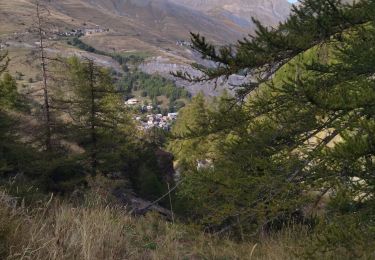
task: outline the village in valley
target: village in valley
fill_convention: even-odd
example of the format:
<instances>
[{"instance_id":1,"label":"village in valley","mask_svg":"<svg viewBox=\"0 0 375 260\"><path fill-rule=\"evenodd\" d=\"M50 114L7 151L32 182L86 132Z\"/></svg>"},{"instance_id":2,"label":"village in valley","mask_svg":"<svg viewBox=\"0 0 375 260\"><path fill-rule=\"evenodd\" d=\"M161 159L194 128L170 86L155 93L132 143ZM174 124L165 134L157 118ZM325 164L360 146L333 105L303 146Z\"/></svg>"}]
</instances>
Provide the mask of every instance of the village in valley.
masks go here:
<instances>
[{"instance_id":1,"label":"village in valley","mask_svg":"<svg viewBox=\"0 0 375 260\"><path fill-rule=\"evenodd\" d=\"M139 129L145 131L149 129L156 128L162 129L168 131L171 129L172 125L176 120L178 116L178 112L170 113L155 113L160 111L160 106L146 105L136 98L130 98L125 103L128 107L132 108L137 112L134 118L139 124Z\"/></svg>"},{"instance_id":2,"label":"village in valley","mask_svg":"<svg viewBox=\"0 0 375 260\"><path fill-rule=\"evenodd\" d=\"M137 99L133 97L125 101L125 105L135 112L134 119L138 124L138 128L143 131L155 128L161 129L165 131L170 131L174 122L177 120L178 113L176 108L171 110L154 103L148 102L142 98ZM43 32L49 41L53 41L63 39L68 39L68 44L71 45L83 44L79 39L80 37L87 36L92 36L98 34L106 33L110 32L110 29L100 27L98 24L90 27L85 26L75 29L62 30L59 28L53 28L48 32ZM31 35L32 31L29 29L23 32L15 32L8 40L0 44L0 50L8 48L12 46L17 46L22 44L26 46L27 44L27 37ZM178 41L176 45L187 45L188 43L184 41ZM38 46L40 42L35 42L32 47ZM79 48L83 46L76 46ZM92 50L86 50L90 52Z\"/></svg>"},{"instance_id":3,"label":"village in valley","mask_svg":"<svg viewBox=\"0 0 375 260\"><path fill-rule=\"evenodd\" d=\"M152 102L148 102L142 98L132 97L125 101L125 105L129 108L134 111L134 119L138 124L138 128L143 131L155 128L161 129L165 131L170 131L173 124L177 119L178 115L178 111L182 106L174 106L169 103L169 107L167 109L166 104L162 105ZM98 51L82 42L79 38L86 36L93 36L95 35L109 33L111 30L98 25L93 24L89 25L85 23L80 27L63 29L56 27L51 28L47 31L43 31L43 35L50 41L67 40L67 43L85 51L107 55L106 53ZM0 50L20 46L34 48L39 46L39 42L33 42L33 44L29 44L29 39L33 34L33 29L26 29L25 31L19 32L15 32L2 42L0 44ZM176 42L176 45L185 47L190 46L189 42L182 40ZM161 95L165 95L162 92Z\"/></svg>"}]
</instances>

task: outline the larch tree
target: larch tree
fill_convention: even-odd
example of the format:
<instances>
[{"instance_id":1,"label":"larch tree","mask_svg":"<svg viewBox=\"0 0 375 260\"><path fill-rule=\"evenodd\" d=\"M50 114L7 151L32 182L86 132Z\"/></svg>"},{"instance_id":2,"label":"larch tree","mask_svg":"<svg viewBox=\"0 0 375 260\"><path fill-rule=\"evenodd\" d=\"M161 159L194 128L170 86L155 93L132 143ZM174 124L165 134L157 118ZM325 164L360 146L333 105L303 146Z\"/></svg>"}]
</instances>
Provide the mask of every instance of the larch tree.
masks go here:
<instances>
[{"instance_id":1,"label":"larch tree","mask_svg":"<svg viewBox=\"0 0 375 260\"><path fill-rule=\"evenodd\" d=\"M331 199L323 222L329 227L324 237L318 240L327 242L319 248L332 249L335 243L351 245L360 244L366 251L375 242L369 238L373 234L374 200L374 180L373 165L375 157L373 150L373 114L375 74L374 55L375 2L371 0L356 1L350 4L335 0L303 0L298 6L294 6L291 16L276 28L265 27L255 20L257 30L255 35L246 38L231 46L217 47L207 42L205 38L197 34L192 34L193 48L205 58L218 64L213 68L194 64L195 68L202 72L202 76L196 77L181 72L176 75L190 81L208 81L238 73L251 75L250 80L236 89L236 100L244 102L242 119L227 125L226 113L210 118L207 128L212 133L227 131L234 135L231 143L222 145L218 152L223 156L204 174L191 174L186 176L191 197L199 201L201 215L214 216L205 223L221 230L246 229L247 234L254 234L293 218L296 212L313 212L324 196L329 195ZM349 222L353 236L346 235L344 227ZM200 189L203 177L212 186ZM204 198L198 194L213 194ZM348 246L348 250L355 251L354 246ZM200 133L191 132L192 136ZM352 252L355 257L359 252ZM332 233L339 234L333 238Z\"/></svg>"},{"instance_id":2,"label":"larch tree","mask_svg":"<svg viewBox=\"0 0 375 260\"><path fill-rule=\"evenodd\" d=\"M99 172L110 173L121 171L121 166L124 161L121 157L128 152L134 141L131 137L136 134L135 128L123 101L122 94L115 87L109 74L108 70L97 66L93 60L80 61L76 58L71 58L68 62L70 93L68 98L70 103L69 109L69 113L72 120L72 124L76 130L76 136L80 145L85 149L89 159L90 171L93 176Z\"/></svg>"},{"instance_id":3,"label":"larch tree","mask_svg":"<svg viewBox=\"0 0 375 260\"><path fill-rule=\"evenodd\" d=\"M14 119L9 115L11 111L17 109L20 102L20 97L17 91L17 85L16 81L7 71L9 60L6 52L4 53L0 53L0 174L11 172L15 167L14 163L10 161L10 157L17 153L13 152L15 140L17 139L16 135L14 131L16 123Z\"/></svg>"},{"instance_id":4,"label":"larch tree","mask_svg":"<svg viewBox=\"0 0 375 260\"><path fill-rule=\"evenodd\" d=\"M38 94L40 91L42 97L41 101L42 105L43 123L43 128L44 130L42 136L44 149L49 152L51 152L53 148L53 129L54 125L51 104L51 84L50 79L49 64L51 60L48 56L46 51L47 45L47 36L49 33L50 25L48 21L48 17L50 14L48 7L41 1L37 0L34 2L35 6L35 18L33 22L31 30L34 32L37 37L38 46L38 50L37 52L39 56L41 77L42 81L40 90L38 89L31 92L34 94Z\"/></svg>"}]
</instances>

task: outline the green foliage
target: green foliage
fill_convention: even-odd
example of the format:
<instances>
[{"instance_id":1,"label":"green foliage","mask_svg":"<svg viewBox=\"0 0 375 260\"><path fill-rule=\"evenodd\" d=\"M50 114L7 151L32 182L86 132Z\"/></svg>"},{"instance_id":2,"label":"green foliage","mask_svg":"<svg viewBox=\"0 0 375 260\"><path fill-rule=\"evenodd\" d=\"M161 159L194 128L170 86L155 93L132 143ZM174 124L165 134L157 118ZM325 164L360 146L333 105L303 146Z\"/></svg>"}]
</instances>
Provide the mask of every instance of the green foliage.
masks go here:
<instances>
[{"instance_id":1,"label":"green foliage","mask_svg":"<svg viewBox=\"0 0 375 260\"><path fill-rule=\"evenodd\" d=\"M10 74L6 73L5 73L0 81L0 109L10 108L15 106L19 98L19 96L17 90L17 84Z\"/></svg>"},{"instance_id":2,"label":"green foliage","mask_svg":"<svg viewBox=\"0 0 375 260\"><path fill-rule=\"evenodd\" d=\"M133 90L135 91L140 90L144 91L141 93L147 93L147 96L153 99L159 96L163 95L173 101L184 98L188 99L190 96L189 92L182 88L177 87L173 82L162 77L157 75L149 75L139 71L136 71L124 77L118 84L120 88L129 91Z\"/></svg>"},{"instance_id":3,"label":"green foliage","mask_svg":"<svg viewBox=\"0 0 375 260\"><path fill-rule=\"evenodd\" d=\"M130 54L124 53L109 53L97 49L92 46L85 43L77 37L74 37L74 38L68 41L68 44L76 47L80 49L88 52L95 53L101 55L109 56L115 60L121 65L125 66L130 63L131 64L139 64L143 62L144 60L148 55L147 53L128 53ZM127 71L128 69L129 68L125 67L124 71Z\"/></svg>"},{"instance_id":4,"label":"green foliage","mask_svg":"<svg viewBox=\"0 0 375 260\"><path fill-rule=\"evenodd\" d=\"M335 253L341 255L346 255L348 259L366 259L370 256L374 255L375 242L373 238L373 235L375 231L373 222L374 216L374 206L372 202L367 203L360 205L353 203L352 199L346 195L342 194L338 194L330 204L328 208L330 213L327 215L316 228L314 235L307 241L305 241L305 250L304 255L310 258L314 256L327 254L328 253ZM341 208L341 213L337 212L337 207Z\"/></svg>"},{"instance_id":5,"label":"green foliage","mask_svg":"<svg viewBox=\"0 0 375 260\"><path fill-rule=\"evenodd\" d=\"M238 87L235 98L226 93L208 103L201 93L192 99L192 103L183 108L172 131L173 138L168 147L174 152L182 176L177 194L179 203L186 202L185 214L208 230L220 233L228 232L242 239L247 239L279 230L296 223L303 224L311 233L303 245L306 257L315 257L328 254L332 256L366 257L374 253L375 133L375 49L375 2L368 0L356 1L351 4L343 4L338 0L304 0L298 7L294 7L291 17L276 28L267 28L254 19L257 29L255 37L241 40L235 45L216 48L199 35L192 35L194 48L205 58L217 63L215 67L194 66L201 71L203 76L196 78L187 74L177 73L181 77L192 81L213 80L235 74L253 74L249 82ZM141 141L131 119L131 115L124 105L123 95L131 95L132 91L142 91L142 96L149 96L155 106L159 104L158 96L165 95L171 103L170 111L183 106L180 99L189 98L189 94L169 81L157 76L151 76L138 72L129 73L115 86L110 72L95 65L93 61L80 61L73 57L67 64L68 83L61 96L67 112L62 112L68 126L55 138L77 144L80 149L77 156L67 157L62 149L48 155L17 141L9 111L17 107L18 96L14 79L6 73L0 83L0 171L3 177L16 176L21 172L26 176L44 182L45 189L66 194L81 186L85 188L85 173L121 176L129 179L135 192L152 201L165 193L166 167L160 166L162 160L157 154L157 146L163 144L152 140L166 138L163 132L151 132ZM139 63L143 58L122 54L111 55L128 70L127 63ZM106 55L77 39L72 40L71 44L90 52ZM157 251L160 244L145 238L145 248ZM0 55L0 73L5 72L7 61L6 56ZM19 194L28 194L23 188Z\"/></svg>"},{"instance_id":6,"label":"green foliage","mask_svg":"<svg viewBox=\"0 0 375 260\"><path fill-rule=\"evenodd\" d=\"M138 65L142 63L148 55L149 54L145 53L138 52L136 53L118 53L110 54L111 57L115 60L121 65L125 65L129 64L134 65Z\"/></svg>"},{"instance_id":7,"label":"green foliage","mask_svg":"<svg viewBox=\"0 0 375 260\"><path fill-rule=\"evenodd\" d=\"M99 51L93 47L87 44L82 41L77 37L72 38L74 39L68 41L68 44L71 45L72 45L78 48L86 51L89 52L100 54L104 54L104 52Z\"/></svg>"},{"instance_id":8,"label":"green foliage","mask_svg":"<svg viewBox=\"0 0 375 260\"><path fill-rule=\"evenodd\" d=\"M56 193L63 195L72 193L74 191L79 188L86 188L87 185L86 180L86 173L83 166L79 164L77 160L73 158L64 158L58 160L52 161L49 165L45 178L45 186L47 190Z\"/></svg>"},{"instance_id":9,"label":"green foliage","mask_svg":"<svg viewBox=\"0 0 375 260\"><path fill-rule=\"evenodd\" d=\"M268 119L260 122L249 123L248 112L236 104L227 94L210 104L206 104L202 95L193 98L192 103L182 110L178 120L172 131L176 139L169 146L175 153L183 174L182 186L179 191L179 195L191 201L194 206L191 210L203 224L219 230L228 226L235 230L250 233L276 221L288 221L295 212L299 205L306 203L307 199L301 196L303 188L284 182L287 177L299 163L296 156L277 154L277 149L282 149L286 145L276 143L271 137L277 138L279 131ZM269 149L271 145L279 147L274 149Z\"/></svg>"},{"instance_id":10,"label":"green foliage","mask_svg":"<svg viewBox=\"0 0 375 260\"><path fill-rule=\"evenodd\" d=\"M157 199L160 196L166 191L165 187L166 186L161 183L161 181L155 173L155 172L150 169L151 168L147 168L147 166L143 165L139 170L139 178L138 176L139 182L139 195L146 199L153 200Z\"/></svg>"},{"instance_id":11,"label":"green foliage","mask_svg":"<svg viewBox=\"0 0 375 260\"><path fill-rule=\"evenodd\" d=\"M186 103L180 100L175 100L177 101L170 102L168 110L169 113L172 113L180 111L181 109L185 107Z\"/></svg>"},{"instance_id":12,"label":"green foliage","mask_svg":"<svg viewBox=\"0 0 375 260\"><path fill-rule=\"evenodd\" d=\"M203 160L209 154L209 148L212 144L210 138L201 132L205 133L208 121L207 108L203 94L199 94L193 98L190 104L180 111L179 118L172 130L172 135L182 138L176 142L173 142L169 145L170 149L176 156L182 165L194 165L198 159ZM192 138L183 138L192 132L196 133L196 137Z\"/></svg>"},{"instance_id":13,"label":"green foliage","mask_svg":"<svg viewBox=\"0 0 375 260\"><path fill-rule=\"evenodd\" d=\"M0 52L0 75L1 75L7 70L9 63L10 59L8 57L8 53L6 52Z\"/></svg>"},{"instance_id":14,"label":"green foliage","mask_svg":"<svg viewBox=\"0 0 375 260\"><path fill-rule=\"evenodd\" d=\"M35 147L25 144L19 140L18 121L9 114L14 113L26 113L28 112L21 96L17 91L17 85L15 80L6 72L0 82L0 140L0 182L5 181L9 192L17 196L25 197L27 201L34 200L34 194L37 198L40 192L31 191L30 187L33 183L37 187L41 187L42 191L50 190L61 192L63 188L56 188L59 184L61 187L60 179L55 179L56 175L51 174L55 171L50 168L56 163L56 159L51 163L51 159L58 154L47 154L40 151ZM61 176L66 181L72 180L79 176ZM71 186L63 189L74 189L77 185L70 185ZM10 184L7 181L14 178L14 183ZM69 166L67 164L65 174ZM60 165L60 170L64 167ZM26 184L30 186L25 188Z\"/></svg>"},{"instance_id":15,"label":"green foliage","mask_svg":"<svg viewBox=\"0 0 375 260\"><path fill-rule=\"evenodd\" d=\"M14 123L12 119L8 116L7 111L13 108L17 105L19 98L17 91L17 85L15 80L7 73L2 74L6 69L7 65L9 61L6 55L0 55L0 76L3 76L0 80L0 145L0 176L8 172L13 170L17 162L12 163L9 159L9 150L14 142L10 139L14 138L11 128L13 127Z\"/></svg>"},{"instance_id":16,"label":"green foliage","mask_svg":"<svg viewBox=\"0 0 375 260\"><path fill-rule=\"evenodd\" d=\"M71 97L71 115L74 123L73 127L76 129L75 136L76 141L85 149L90 159L91 170L94 175L98 169L102 172L112 173L120 170L122 163L122 156L127 153L136 132L132 121L128 112L124 106L121 93L116 90L108 71L96 67L91 60L85 63L75 58L70 59L70 74L71 94L68 96Z\"/></svg>"},{"instance_id":17,"label":"green foliage","mask_svg":"<svg viewBox=\"0 0 375 260\"><path fill-rule=\"evenodd\" d=\"M12 115L18 113L30 117L30 111L23 109L23 99L17 91L16 81L6 72L0 79L0 185L6 185L9 192L15 196L24 197L26 201L38 199L40 193L54 192L60 195L67 196L77 190L84 190L88 187L87 176L88 172L94 174L99 173L105 176L112 176L129 180L134 192L151 199L161 196L165 191L163 171L159 166L155 146L141 140L130 113L123 103L123 93L115 85L110 71L96 66L91 60L81 61L77 58L71 58L65 63L54 64L54 83L51 79L50 96L54 109L54 142L54 151L44 152L38 149L40 140L36 137L45 133L38 133L38 127L26 129L25 122L19 123ZM34 186L36 190L32 189L26 185ZM5 55L3 59L6 65L7 60ZM8 185L9 179L13 181Z\"/></svg>"},{"instance_id":18,"label":"green foliage","mask_svg":"<svg viewBox=\"0 0 375 260\"><path fill-rule=\"evenodd\" d=\"M209 68L196 65L203 73L202 77L196 78L187 74L177 73L180 77L193 81L212 79L237 73L253 72L252 80L237 88L237 99L245 101L241 106L236 102L224 102L215 109L205 109L202 102L196 102L190 118L182 113L174 131L179 135L172 148L187 156L179 156L183 159L188 158L184 171L185 177L181 193L197 203L195 210L204 224L248 234L264 231L274 223L282 221L294 221L295 212L303 212L306 207L312 208L313 213L323 196L328 196L332 203L325 207L324 217L328 220L321 222L321 230L315 229L322 243L318 248L334 251L346 247L356 258L368 246L373 246L367 251L373 251L374 224L372 220L373 208L368 209L368 205L374 203L374 116L374 48L375 8L374 1L366 0L344 5L339 0L304 0L293 12L290 18L276 28L266 28L256 21L257 31L254 37L240 41L234 46L216 48L199 35L192 35L194 48L205 58L217 62L218 66ZM197 171L197 160L209 160L209 166ZM343 226L348 226L354 236L344 232ZM339 200L344 193L346 199ZM357 243L360 247L349 247ZM316 192L318 196L309 195Z\"/></svg>"},{"instance_id":19,"label":"green foliage","mask_svg":"<svg viewBox=\"0 0 375 260\"><path fill-rule=\"evenodd\" d=\"M109 176L113 174L129 179L135 192L146 198L153 199L161 195L165 190L161 183L163 174L158 166L154 147L140 140L129 110L125 106L122 97L123 93L116 88L107 70L95 66L91 61L83 62L73 57L69 62L69 89L65 89L64 97L70 105L70 115L72 119L69 138L80 145L84 150L79 165L83 166L86 172L93 174L100 173ZM68 174L74 169L74 163L71 168L68 163L62 162L61 167L53 170L53 175L67 175L68 180L63 180L57 184L63 190L72 186L72 182L76 183L81 181L82 172L77 166L73 177Z\"/></svg>"},{"instance_id":20,"label":"green foliage","mask_svg":"<svg viewBox=\"0 0 375 260\"><path fill-rule=\"evenodd\" d=\"M94 53L111 57L121 65L126 75L119 79L116 85L124 94L126 98L132 98L132 91L142 90L141 95L143 97L148 97L153 100L160 96L165 96L169 99L171 104L169 112L173 112L177 111L185 105L180 103L183 101L175 102L179 99L190 99L190 93L184 89L178 87L171 81L157 75L149 75L136 70L130 72L129 65L137 65L143 62L148 55L147 53L138 52L136 53L108 53L96 49L80 40L80 39L76 37L68 41L68 44L75 46L83 50ZM157 102L152 102L157 106Z\"/></svg>"}]
</instances>

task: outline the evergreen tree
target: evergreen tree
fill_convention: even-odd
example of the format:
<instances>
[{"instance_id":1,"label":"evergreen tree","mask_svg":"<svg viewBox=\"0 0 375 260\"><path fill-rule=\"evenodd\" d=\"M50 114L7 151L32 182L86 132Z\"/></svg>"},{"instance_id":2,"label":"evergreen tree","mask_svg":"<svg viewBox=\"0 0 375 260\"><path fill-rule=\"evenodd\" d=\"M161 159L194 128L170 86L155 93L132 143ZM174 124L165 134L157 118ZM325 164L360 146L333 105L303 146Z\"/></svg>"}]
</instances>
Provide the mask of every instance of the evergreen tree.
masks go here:
<instances>
[{"instance_id":1,"label":"evergreen tree","mask_svg":"<svg viewBox=\"0 0 375 260\"><path fill-rule=\"evenodd\" d=\"M17 84L14 78L8 73L3 73L1 81L0 86L0 109L4 110L5 109L14 107L16 105L19 98L17 90Z\"/></svg>"},{"instance_id":2,"label":"evergreen tree","mask_svg":"<svg viewBox=\"0 0 375 260\"><path fill-rule=\"evenodd\" d=\"M116 90L112 82L109 72L102 68L96 66L92 60L82 62L75 58L69 59L69 71L70 77L69 81L71 88L70 94L65 93L66 98L69 98L69 113L72 119L72 124L77 130L78 143L84 148L89 159L90 171L93 176L99 172L106 173L112 173L120 170L124 160L122 157L126 154L133 145L136 132L132 121L128 112L125 108L121 93Z\"/></svg>"},{"instance_id":3,"label":"evergreen tree","mask_svg":"<svg viewBox=\"0 0 375 260\"><path fill-rule=\"evenodd\" d=\"M301 187L284 184L287 173L299 164L294 155L287 158L285 154L278 154L278 149L282 149L287 145L277 142L277 138L281 138L282 134L272 121L265 119L252 123L247 109L237 104L228 95L224 95L209 105L205 104L202 96L196 98L183 110L173 130L175 140L170 143L170 149L175 153L181 169L183 180L179 192L182 197L191 201L193 208L191 209L202 224L209 226L218 232L232 230L238 231L244 239L244 233L253 233L255 229L261 229L269 223L271 219L286 217L296 212L296 206L306 202L306 198L295 196L301 193ZM284 202L288 200L288 205Z\"/></svg>"},{"instance_id":4,"label":"evergreen tree","mask_svg":"<svg viewBox=\"0 0 375 260\"><path fill-rule=\"evenodd\" d=\"M180 111L179 119L173 127L172 134L181 138L177 142L173 142L169 145L171 150L176 156L181 166L186 165L196 165L197 161L205 159L209 157L208 152L208 139L206 135L200 135L198 134L192 138L189 138L189 134L193 131L196 133L201 133L205 131L208 124L208 115L207 117L208 110L202 92L192 99L192 102L186 107ZM207 142L203 141L207 139Z\"/></svg>"},{"instance_id":5,"label":"evergreen tree","mask_svg":"<svg viewBox=\"0 0 375 260\"><path fill-rule=\"evenodd\" d=\"M1 52L0 55L0 75L5 72L8 66L9 62L8 53L6 52Z\"/></svg>"},{"instance_id":6,"label":"evergreen tree","mask_svg":"<svg viewBox=\"0 0 375 260\"><path fill-rule=\"evenodd\" d=\"M4 54L0 59L0 65L2 73L0 71L0 182L4 177L7 178L12 177L21 172L27 175L33 171L32 164L38 159L38 155L35 150L26 143L25 142L21 143L20 122L14 115L25 112L27 108L21 95L18 93L16 80L6 71L5 73L9 60Z\"/></svg>"},{"instance_id":7,"label":"evergreen tree","mask_svg":"<svg viewBox=\"0 0 375 260\"><path fill-rule=\"evenodd\" d=\"M15 81L8 73L2 74L6 71L7 67L9 61L6 53L0 55L0 77L3 76L0 80L0 174L8 171L12 169L12 168L6 158L6 153L7 147L9 143L10 133L10 128L12 124L11 120L7 114L7 111L13 107L16 103L18 95L17 92L17 87Z\"/></svg>"},{"instance_id":8,"label":"evergreen tree","mask_svg":"<svg viewBox=\"0 0 375 260\"><path fill-rule=\"evenodd\" d=\"M245 100L242 119L229 125L212 119L207 129L210 135L219 131L233 132L236 137L232 144L218 146L221 160L216 162L207 174L188 175L187 180L195 190L189 194L195 194L203 202L198 204L207 215L215 212L220 216L211 222L225 228L245 226L249 231L255 228L258 232L292 217L297 210L306 212L306 205L313 209L325 195L330 194L332 207L327 205L326 223L331 227L328 232L339 232L340 222L334 222L343 216L342 228L349 219L354 223L356 233L361 235L363 239L346 236L329 237L332 233L327 234L325 248L331 249L337 245L359 243L365 248L370 248L374 241L370 239L374 225L370 220L373 216L373 197L374 181L373 166L374 154L372 150L373 128L373 114L374 58L373 54L375 1L363 0L348 4L335 0L306 0L295 6L289 19L275 28L268 28L255 21L257 27L256 36L239 41L236 45L216 48L199 35L192 34L193 47L204 57L217 63L217 67L209 68L195 65L203 74L202 78L180 73L176 75L192 81L211 80L237 73L252 74L252 80L238 87L236 92L238 100ZM213 184L209 187L202 187L202 178L206 178ZM210 202L198 194L212 194ZM233 113L221 113L222 118L233 117ZM318 192L319 196L310 196L314 192Z\"/></svg>"}]
</instances>

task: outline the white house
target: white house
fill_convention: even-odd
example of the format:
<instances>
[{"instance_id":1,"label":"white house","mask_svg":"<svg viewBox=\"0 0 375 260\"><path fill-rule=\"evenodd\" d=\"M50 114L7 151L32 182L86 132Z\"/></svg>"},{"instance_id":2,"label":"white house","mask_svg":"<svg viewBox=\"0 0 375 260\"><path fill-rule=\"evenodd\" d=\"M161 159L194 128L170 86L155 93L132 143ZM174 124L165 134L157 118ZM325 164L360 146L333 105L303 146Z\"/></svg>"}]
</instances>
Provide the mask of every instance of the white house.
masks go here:
<instances>
[{"instance_id":1,"label":"white house","mask_svg":"<svg viewBox=\"0 0 375 260\"><path fill-rule=\"evenodd\" d=\"M175 120L177 118L178 114L179 113L168 113L168 115L167 115L170 120Z\"/></svg>"},{"instance_id":2,"label":"white house","mask_svg":"<svg viewBox=\"0 0 375 260\"><path fill-rule=\"evenodd\" d=\"M139 103L139 100L135 98L133 98L128 100L124 103L127 105L135 105Z\"/></svg>"}]
</instances>

